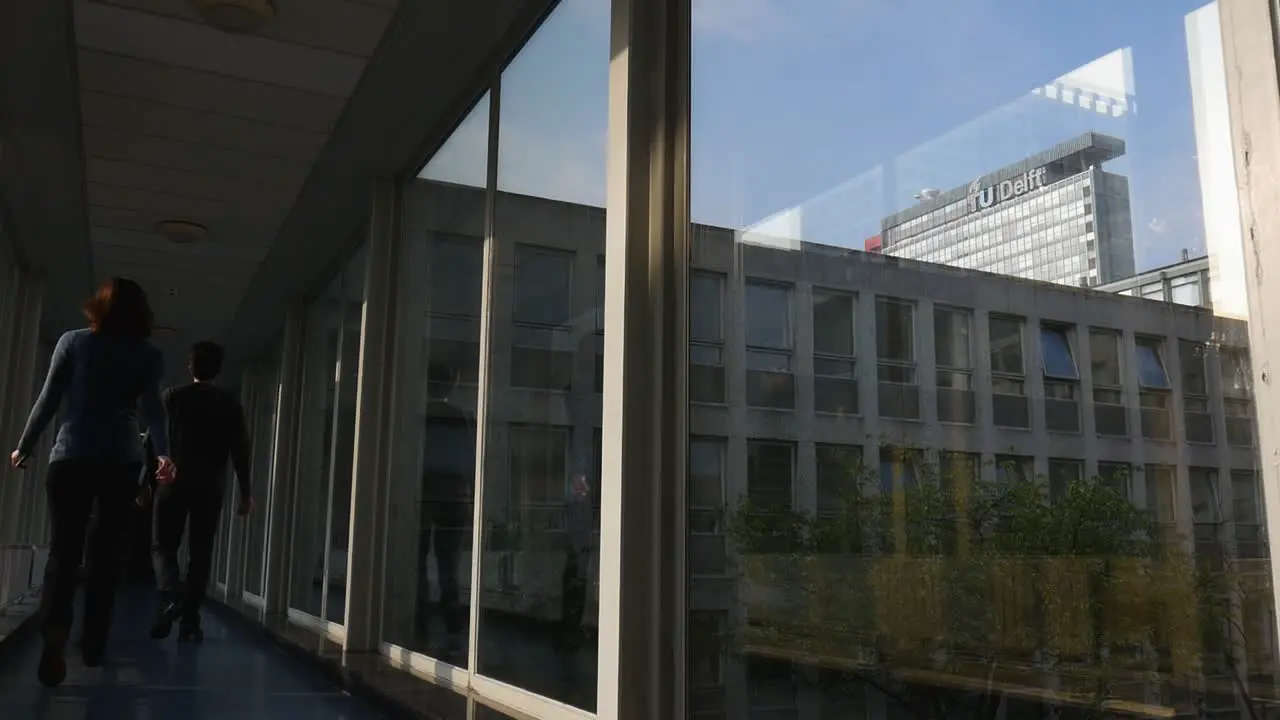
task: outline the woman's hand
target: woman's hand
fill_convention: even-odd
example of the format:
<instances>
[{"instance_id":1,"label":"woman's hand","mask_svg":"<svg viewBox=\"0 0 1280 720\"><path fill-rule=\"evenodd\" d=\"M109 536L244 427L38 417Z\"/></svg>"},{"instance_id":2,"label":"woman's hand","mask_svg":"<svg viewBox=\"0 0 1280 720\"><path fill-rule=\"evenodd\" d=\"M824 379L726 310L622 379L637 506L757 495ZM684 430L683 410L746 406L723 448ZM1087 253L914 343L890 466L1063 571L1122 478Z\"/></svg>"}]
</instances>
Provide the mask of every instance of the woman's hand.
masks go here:
<instances>
[{"instance_id":1,"label":"woman's hand","mask_svg":"<svg viewBox=\"0 0 1280 720\"><path fill-rule=\"evenodd\" d=\"M177 470L176 466L169 456L159 456L156 474L157 481L161 484L168 484L173 482L176 476Z\"/></svg>"},{"instance_id":2,"label":"woman's hand","mask_svg":"<svg viewBox=\"0 0 1280 720\"><path fill-rule=\"evenodd\" d=\"M11 466L16 469L20 469L25 465L26 457L18 450L14 450L11 454L10 458Z\"/></svg>"}]
</instances>

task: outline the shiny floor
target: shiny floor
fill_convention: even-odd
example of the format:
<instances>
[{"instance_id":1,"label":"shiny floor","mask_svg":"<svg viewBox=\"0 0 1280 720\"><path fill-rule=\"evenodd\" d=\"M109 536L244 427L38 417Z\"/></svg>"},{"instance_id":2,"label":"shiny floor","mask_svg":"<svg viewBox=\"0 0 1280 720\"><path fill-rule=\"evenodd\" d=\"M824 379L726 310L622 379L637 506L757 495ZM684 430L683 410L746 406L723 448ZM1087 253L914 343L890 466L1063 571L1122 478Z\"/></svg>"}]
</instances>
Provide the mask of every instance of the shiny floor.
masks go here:
<instances>
[{"instance_id":1,"label":"shiny floor","mask_svg":"<svg viewBox=\"0 0 1280 720\"><path fill-rule=\"evenodd\" d=\"M97 669L84 668L74 647L69 655L69 672L65 684L53 690L43 688L34 677L40 647L34 634L28 634L17 648L6 648L0 663L0 714L6 720L114 720L122 717L143 720L245 720L303 718L322 720L371 720L384 717L251 630L227 623L214 614L205 612L206 641L200 645L178 644L173 637L166 641L152 641L147 633L153 607L151 597L143 590L133 589L121 592L107 665Z\"/></svg>"}]
</instances>

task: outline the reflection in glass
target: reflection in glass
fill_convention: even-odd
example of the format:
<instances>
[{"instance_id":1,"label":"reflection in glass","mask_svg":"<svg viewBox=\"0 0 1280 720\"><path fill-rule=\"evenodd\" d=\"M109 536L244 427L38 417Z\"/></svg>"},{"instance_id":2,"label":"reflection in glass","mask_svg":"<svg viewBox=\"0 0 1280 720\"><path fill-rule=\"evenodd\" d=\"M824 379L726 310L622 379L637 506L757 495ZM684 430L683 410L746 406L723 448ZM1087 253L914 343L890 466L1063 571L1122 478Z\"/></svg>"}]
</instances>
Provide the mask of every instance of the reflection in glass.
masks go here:
<instances>
[{"instance_id":1,"label":"reflection in glass","mask_svg":"<svg viewBox=\"0 0 1280 720\"><path fill-rule=\"evenodd\" d=\"M325 546L331 481L334 396L341 332L342 275L337 274L308 308L303 361L303 396L299 427L299 451L295 493L289 593L289 607L318 618L323 616L326 553Z\"/></svg>"},{"instance_id":2,"label":"reflection in glass","mask_svg":"<svg viewBox=\"0 0 1280 720\"><path fill-rule=\"evenodd\" d=\"M1248 327L1241 319L1240 231L1217 4L1195 0L1141 3L778 3L726 12L716 0L693 0L691 155L690 368L687 664L690 716L706 718L1263 718L1280 698L1280 665L1248 356ZM701 388L712 319L722 319L724 397L708 408ZM760 391L763 371L791 378L795 402ZM726 573L714 572L712 534L725 532ZM859 413L832 412L836 399L861 395ZM706 302L711 277L723 278L717 310ZM855 351L876 367L852 368ZM707 505L723 496L718 524Z\"/></svg>"},{"instance_id":3,"label":"reflection in glass","mask_svg":"<svg viewBox=\"0 0 1280 720\"><path fill-rule=\"evenodd\" d=\"M469 664L468 632L472 592L472 574L478 430L477 422L486 200L485 195L490 99L485 95L407 189L400 270L401 302L399 364L411 371L403 373L397 400L387 552L383 640L465 669Z\"/></svg>"},{"instance_id":4,"label":"reflection in glass","mask_svg":"<svg viewBox=\"0 0 1280 720\"><path fill-rule=\"evenodd\" d=\"M254 482L260 497L269 497L274 479L274 463L276 420L279 397L280 350L277 346L253 371L253 416L251 458ZM264 579L268 517L266 512L255 512L248 518L248 538L245 547L245 591L260 597L264 591Z\"/></svg>"},{"instance_id":5,"label":"reflection in glass","mask_svg":"<svg viewBox=\"0 0 1280 720\"><path fill-rule=\"evenodd\" d=\"M473 665L481 674L586 710L596 708L598 586L599 466L596 438L601 421L600 373L604 334L599 305L603 291L605 141L608 111L609 5L602 0L573 0L560 3L502 74L496 187L486 304L490 311L481 483L478 629Z\"/></svg>"},{"instance_id":6,"label":"reflection in glass","mask_svg":"<svg viewBox=\"0 0 1280 720\"><path fill-rule=\"evenodd\" d=\"M341 316L342 322L339 338L339 358L336 370L337 382L331 453L332 478L330 488L326 552L324 620L340 624L345 623L346 588L350 514L355 443L356 410L367 257L367 248L362 245L349 260L342 272Z\"/></svg>"}]
</instances>

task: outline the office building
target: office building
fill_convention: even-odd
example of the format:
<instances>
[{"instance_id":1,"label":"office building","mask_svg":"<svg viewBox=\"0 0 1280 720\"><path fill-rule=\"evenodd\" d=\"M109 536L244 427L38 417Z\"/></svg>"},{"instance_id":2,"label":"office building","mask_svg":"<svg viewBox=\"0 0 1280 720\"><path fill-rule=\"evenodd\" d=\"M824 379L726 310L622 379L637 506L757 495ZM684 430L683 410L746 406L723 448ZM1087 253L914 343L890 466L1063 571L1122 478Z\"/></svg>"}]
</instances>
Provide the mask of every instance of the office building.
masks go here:
<instances>
[{"instance_id":1,"label":"office building","mask_svg":"<svg viewBox=\"0 0 1280 720\"><path fill-rule=\"evenodd\" d=\"M1164 267L1156 268L1098 286L1097 290L1195 307L1213 308L1217 312L1213 302L1212 265L1208 256L1189 258L1184 252L1184 259L1180 262Z\"/></svg>"},{"instance_id":2,"label":"office building","mask_svg":"<svg viewBox=\"0 0 1280 720\"><path fill-rule=\"evenodd\" d=\"M1096 133L1086 133L1024 160L978 178L969 184L946 191L921 190L919 204L883 219L881 252L889 255L1048 282L1089 287L1131 275L1135 267L1127 178L1102 170L1102 164L1125 154L1124 141Z\"/></svg>"}]
</instances>

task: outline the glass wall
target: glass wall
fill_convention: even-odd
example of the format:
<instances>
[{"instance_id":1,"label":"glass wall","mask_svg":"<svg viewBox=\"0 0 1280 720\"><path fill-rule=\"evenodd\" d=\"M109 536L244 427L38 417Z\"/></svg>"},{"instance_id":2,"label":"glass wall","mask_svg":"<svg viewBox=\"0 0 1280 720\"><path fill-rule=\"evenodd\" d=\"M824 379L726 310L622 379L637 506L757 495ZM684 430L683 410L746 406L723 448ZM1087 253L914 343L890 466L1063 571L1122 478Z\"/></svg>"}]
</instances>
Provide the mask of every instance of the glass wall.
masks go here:
<instances>
[{"instance_id":1,"label":"glass wall","mask_svg":"<svg viewBox=\"0 0 1280 720\"><path fill-rule=\"evenodd\" d=\"M301 373L302 399L299 426L290 558L289 607L306 615L341 625L345 620L348 536L354 445L355 409L367 255L366 245L360 246L308 306Z\"/></svg>"},{"instance_id":2,"label":"glass wall","mask_svg":"<svg viewBox=\"0 0 1280 720\"><path fill-rule=\"evenodd\" d=\"M590 711L596 705L599 491L600 366L603 350L604 189L609 43L607 0L573 0L560 3L406 191L397 359L398 381L383 638L387 642L535 694Z\"/></svg>"},{"instance_id":3,"label":"glass wall","mask_svg":"<svg viewBox=\"0 0 1280 720\"><path fill-rule=\"evenodd\" d=\"M690 307L688 707L693 718L1264 717L1280 697L1270 559L1257 538L1267 522L1260 510L1245 312L1230 295L1173 300L1089 289L1162 267L1156 279L1239 256L1237 207L1208 201L1210 184L1231 184L1232 152L1217 4L1197 0L1137 3L726 3L693 0Z\"/></svg>"},{"instance_id":4,"label":"glass wall","mask_svg":"<svg viewBox=\"0 0 1280 720\"><path fill-rule=\"evenodd\" d=\"M478 673L578 708L594 710L596 704L599 494L593 438L602 412L597 375L603 351L601 300L605 224L604 197L608 97L609 3L602 0L573 0L561 3L501 74L496 190L488 289L490 328L480 522L480 602L475 661Z\"/></svg>"},{"instance_id":5,"label":"glass wall","mask_svg":"<svg viewBox=\"0 0 1280 720\"><path fill-rule=\"evenodd\" d=\"M274 479L274 461L277 438L277 417L280 395L280 366L281 352L278 346L255 366L250 374L252 410L246 410L251 419L251 468L256 497L270 498ZM259 510L248 517L247 541L244 547L245 565L244 592L261 599L265 588L264 576L269 513Z\"/></svg>"},{"instance_id":6,"label":"glass wall","mask_svg":"<svg viewBox=\"0 0 1280 720\"><path fill-rule=\"evenodd\" d=\"M482 282L486 231L486 192L490 95L486 94L407 189L400 268L401 315L396 362L404 371L394 410L396 419L384 600L383 639L392 645L443 660L456 668L468 669L472 586L476 461L479 438L477 420L481 351Z\"/></svg>"}]
</instances>

